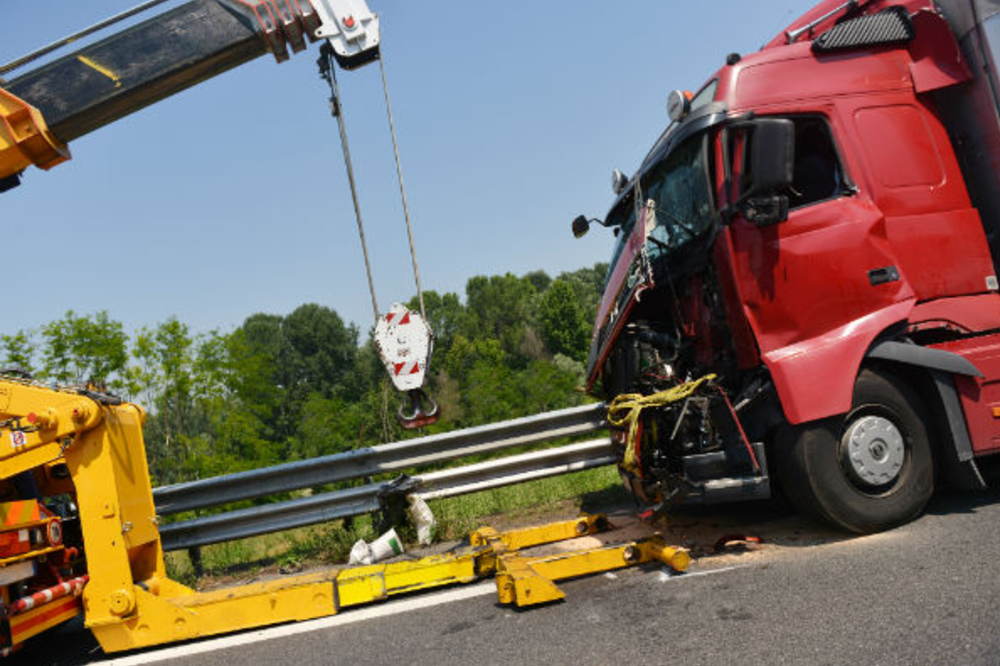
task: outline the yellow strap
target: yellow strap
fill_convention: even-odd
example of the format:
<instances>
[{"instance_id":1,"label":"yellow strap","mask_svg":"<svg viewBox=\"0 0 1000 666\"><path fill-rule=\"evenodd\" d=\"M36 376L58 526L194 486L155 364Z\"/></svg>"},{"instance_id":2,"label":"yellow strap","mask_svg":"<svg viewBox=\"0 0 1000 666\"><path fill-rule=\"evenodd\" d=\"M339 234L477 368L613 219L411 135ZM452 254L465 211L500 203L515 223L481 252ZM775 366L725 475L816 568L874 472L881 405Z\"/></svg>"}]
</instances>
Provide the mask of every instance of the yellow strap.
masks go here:
<instances>
[{"instance_id":1,"label":"yellow strap","mask_svg":"<svg viewBox=\"0 0 1000 666\"><path fill-rule=\"evenodd\" d=\"M651 407L662 407L687 398L705 383L715 380L718 375L710 374L697 380L691 381L661 392L646 396L639 394L623 394L618 396L613 400L608 409L608 420L610 424L620 427L628 425L627 445L622 465L626 470L632 471L638 466L635 454L636 437L640 415L643 409Z\"/></svg>"}]
</instances>

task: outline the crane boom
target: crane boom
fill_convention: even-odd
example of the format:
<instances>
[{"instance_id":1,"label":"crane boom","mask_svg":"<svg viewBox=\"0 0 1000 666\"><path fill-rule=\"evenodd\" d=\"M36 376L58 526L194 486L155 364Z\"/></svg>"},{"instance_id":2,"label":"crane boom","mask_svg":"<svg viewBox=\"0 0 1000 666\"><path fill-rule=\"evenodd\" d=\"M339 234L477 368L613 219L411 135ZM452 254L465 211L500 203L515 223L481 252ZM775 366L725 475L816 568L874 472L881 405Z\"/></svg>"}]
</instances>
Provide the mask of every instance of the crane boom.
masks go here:
<instances>
[{"instance_id":1,"label":"crane boom","mask_svg":"<svg viewBox=\"0 0 1000 666\"><path fill-rule=\"evenodd\" d=\"M70 157L65 144L185 89L270 52L279 62L306 48L308 42L324 38L330 40L339 66L351 70L378 58L378 21L362 0L193 0L4 82L0 79L0 191L18 185L20 172L32 164L47 169Z\"/></svg>"}]
</instances>

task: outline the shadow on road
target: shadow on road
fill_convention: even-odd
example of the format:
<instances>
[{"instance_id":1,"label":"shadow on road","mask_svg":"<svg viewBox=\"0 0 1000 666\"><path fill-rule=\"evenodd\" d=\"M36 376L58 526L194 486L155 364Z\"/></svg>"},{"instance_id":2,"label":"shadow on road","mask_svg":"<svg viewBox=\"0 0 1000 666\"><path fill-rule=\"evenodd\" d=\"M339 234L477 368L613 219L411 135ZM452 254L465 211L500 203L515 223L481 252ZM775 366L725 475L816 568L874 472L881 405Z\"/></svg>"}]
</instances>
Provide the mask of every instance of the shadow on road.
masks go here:
<instances>
[{"instance_id":1,"label":"shadow on road","mask_svg":"<svg viewBox=\"0 0 1000 666\"><path fill-rule=\"evenodd\" d=\"M649 526L637 521L635 504L619 487L583 495L582 510L588 513L607 513L618 529L606 536L609 542L636 539L658 530L670 544L688 548L696 560L698 568L707 569L763 562L784 548L798 549L850 541L858 537L831 528L799 515L780 494L771 500L737 503L705 507L689 506L672 509L665 519ZM31 642L9 662L36 666L79 666L107 659L91 634L78 619L38 642ZM925 512L934 517L972 514L984 507L1000 503L1000 455L994 460L980 461L980 468L990 488L981 492L938 489ZM721 550L716 548L721 537L753 536L761 538L760 544L737 541ZM442 544L435 550L439 552L462 547L461 544Z\"/></svg>"},{"instance_id":2,"label":"shadow on road","mask_svg":"<svg viewBox=\"0 0 1000 666\"><path fill-rule=\"evenodd\" d=\"M682 506L670 510L664 521L649 526L649 531L658 530L672 543L688 548L696 558L706 558L782 548L804 548L853 540L859 536L833 528L813 519L799 515L777 488L773 499L706 506ZM1000 503L1000 456L979 461L981 472L989 487L984 491L969 491L941 488L936 491L926 510L926 514L936 516L973 513L982 507ZM606 512L623 516L637 514L635 503L624 493L612 491L587 494L583 499L583 509L588 512ZM723 549L717 548L719 540L728 536L760 537L761 545L738 543Z\"/></svg>"}]
</instances>

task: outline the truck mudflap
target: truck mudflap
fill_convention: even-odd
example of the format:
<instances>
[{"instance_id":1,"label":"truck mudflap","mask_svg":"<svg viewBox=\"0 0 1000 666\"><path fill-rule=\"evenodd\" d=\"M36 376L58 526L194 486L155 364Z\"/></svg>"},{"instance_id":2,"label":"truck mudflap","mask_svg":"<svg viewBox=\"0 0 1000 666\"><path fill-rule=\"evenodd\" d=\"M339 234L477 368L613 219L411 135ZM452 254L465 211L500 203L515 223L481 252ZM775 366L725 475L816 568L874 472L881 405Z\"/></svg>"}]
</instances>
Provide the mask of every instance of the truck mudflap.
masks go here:
<instances>
[{"instance_id":1,"label":"truck mudflap","mask_svg":"<svg viewBox=\"0 0 1000 666\"><path fill-rule=\"evenodd\" d=\"M942 409L943 426L946 430L941 434L949 439L951 445L942 445L938 450L943 475L953 487L969 490L982 490L987 487L974 460L974 453L968 425L976 415L964 413L956 383L957 378L964 378L964 382L973 382L978 378L983 378L983 374L971 360L959 353L967 348L963 345L955 350L940 348L940 345L926 347L910 343L887 340L875 343L868 352L867 357L925 369L929 372Z\"/></svg>"},{"instance_id":2,"label":"truck mudflap","mask_svg":"<svg viewBox=\"0 0 1000 666\"><path fill-rule=\"evenodd\" d=\"M968 431L969 447L963 446L961 438L957 443L959 447L958 454L961 459L1000 451L1000 333L931 345L933 349L958 355L976 369L976 373L941 373L940 382L947 394L949 383L953 383Z\"/></svg>"}]
</instances>

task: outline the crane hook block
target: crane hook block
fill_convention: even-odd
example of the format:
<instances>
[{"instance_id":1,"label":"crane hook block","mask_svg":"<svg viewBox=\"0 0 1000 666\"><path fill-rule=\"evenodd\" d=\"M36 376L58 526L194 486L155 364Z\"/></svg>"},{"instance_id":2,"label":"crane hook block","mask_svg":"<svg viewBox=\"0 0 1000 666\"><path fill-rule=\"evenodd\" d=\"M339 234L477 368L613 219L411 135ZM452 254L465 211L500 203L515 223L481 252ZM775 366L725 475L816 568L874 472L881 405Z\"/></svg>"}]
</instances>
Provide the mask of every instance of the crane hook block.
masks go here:
<instances>
[{"instance_id":1,"label":"crane hook block","mask_svg":"<svg viewBox=\"0 0 1000 666\"><path fill-rule=\"evenodd\" d=\"M433 334L428 324L419 313L411 311L400 303L394 303L388 313L379 317L375 328L374 341L381 359L396 389L406 394L408 404L400 408L398 416L404 428L415 428L430 424L437 420L437 405L424 394L422 388L424 384L433 346Z\"/></svg>"},{"instance_id":2,"label":"crane hook block","mask_svg":"<svg viewBox=\"0 0 1000 666\"><path fill-rule=\"evenodd\" d=\"M381 359L397 390L405 392L421 388L423 384L431 353L433 336L430 328L419 313L411 311L401 304L395 302L388 313L379 317L375 330L375 343Z\"/></svg>"}]
</instances>

